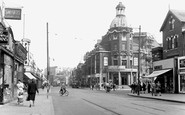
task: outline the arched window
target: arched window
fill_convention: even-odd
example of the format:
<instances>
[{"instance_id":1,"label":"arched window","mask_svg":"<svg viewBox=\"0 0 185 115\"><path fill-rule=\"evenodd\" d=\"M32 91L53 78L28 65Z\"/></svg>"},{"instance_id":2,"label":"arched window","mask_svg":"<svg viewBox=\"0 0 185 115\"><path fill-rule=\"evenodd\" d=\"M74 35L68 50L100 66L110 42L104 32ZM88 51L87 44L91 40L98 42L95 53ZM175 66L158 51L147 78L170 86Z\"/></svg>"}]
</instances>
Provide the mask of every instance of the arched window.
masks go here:
<instances>
[{"instance_id":1,"label":"arched window","mask_svg":"<svg viewBox=\"0 0 185 115\"><path fill-rule=\"evenodd\" d=\"M178 47L178 43L177 38L178 40L178 35L175 35L174 38L174 48L177 48Z\"/></svg>"},{"instance_id":2,"label":"arched window","mask_svg":"<svg viewBox=\"0 0 185 115\"><path fill-rule=\"evenodd\" d=\"M174 28L174 24L175 20L171 15L170 21L169 19L170 30L173 30Z\"/></svg>"}]
</instances>

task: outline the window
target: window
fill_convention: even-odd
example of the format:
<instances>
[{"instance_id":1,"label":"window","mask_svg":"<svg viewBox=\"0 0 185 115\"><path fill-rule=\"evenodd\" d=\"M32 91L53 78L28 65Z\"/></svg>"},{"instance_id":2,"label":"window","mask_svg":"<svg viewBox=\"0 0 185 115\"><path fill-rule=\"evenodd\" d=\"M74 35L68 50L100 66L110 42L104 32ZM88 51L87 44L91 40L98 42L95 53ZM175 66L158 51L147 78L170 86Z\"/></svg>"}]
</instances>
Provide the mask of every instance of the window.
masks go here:
<instances>
[{"instance_id":1,"label":"window","mask_svg":"<svg viewBox=\"0 0 185 115\"><path fill-rule=\"evenodd\" d=\"M113 35L113 40L117 40L117 35Z\"/></svg>"},{"instance_id":2,"label":"window","mask_svg":"<svg viewBox=\"0 0 185 115\"><path fill-rule=\"evenodd\" d=\"M171 36L171 41L172 45L171 43L171 48L174 49L174 41L175 37L173 36Z\"/></svg>"},{"instance_id":3,"label":"window","mask_svg":"<svg viewBox=\"0 0 185 115\"><path fill-rule=\"evenodd\" d=\"M177 38L178 40L178 35L175 35L174 38L174 48L177 48L178 47L178 43Z\"/></svg>"},{"instance_id":4,"label":"window","mask_svg":"<svg viewBox=\"0 0 185 115\"><path fill-rule=\"evenodd\" d=\"M170 21L169 19L170 30L173 30L174 28L174 24L175 20L171 15Z\"/></svg>"},{"instance_id":5,"label":"window","mask_svg":"<svg viewBox=\"0 0 185 115\"><path fill-rule=\"evenodd\" d=\"M170 39L168 38L170 37L166 38L167 49L170 49L169 43L171 42L169 41Z\"/></svg>"},{"instance_id":6,"label":"window","mask_svg":"<svg viewBox=\"0 0 185 115\"><path fill-rule=\"evenodd\" d=\"M114 44L114 50L117 50L117 44Z\"/></svg>"},{"instance_id":7,"label":"window","mask_svg":"<svg viewBox=\"0 0 185 115\"><path fill-rule=\"evenodd\" d=\"M178 35L173 35L170 37L166 38L167 49L173 49L178 47L178 43L177 38L178 40Z\"/></svg>"},{"instance_id":8,"label":"window","mask_svg":"<svg viewBox=\"0 0 185 115\"><path fill-rule=\"evenodd\" d=\"M172 41L170 37L168 41L169 45L168 43L169 46L168 46L170 50L172 48L171 44L172 46Z\"/></svg>"},{"instance_id":9,"label":"window","mask_svg":"<svg viewBox=\"0 0 185 115\"><path fill-rule=\"evenodd\" d=\"M127 60L122 60L122 65L126 67L127 63Z\"/></svg>"},{"instance_id":10,"label":"window","mask_svg":"<svg viewBox=\"0 0 185 115\"><path fill-rule=\"evenodd\" d=\"M122 36L122 41L126 41L126 36Z\"/></svg>"},{"instance_id":11,"label":"window","mask_svg":"<svg viewBox=\"0 0 185 115\"><path fill-rule=\"evenodd\" d=\"M116 65L118 65L118 60L113 60L113 64Z\"/></svg>"}]
</instances>

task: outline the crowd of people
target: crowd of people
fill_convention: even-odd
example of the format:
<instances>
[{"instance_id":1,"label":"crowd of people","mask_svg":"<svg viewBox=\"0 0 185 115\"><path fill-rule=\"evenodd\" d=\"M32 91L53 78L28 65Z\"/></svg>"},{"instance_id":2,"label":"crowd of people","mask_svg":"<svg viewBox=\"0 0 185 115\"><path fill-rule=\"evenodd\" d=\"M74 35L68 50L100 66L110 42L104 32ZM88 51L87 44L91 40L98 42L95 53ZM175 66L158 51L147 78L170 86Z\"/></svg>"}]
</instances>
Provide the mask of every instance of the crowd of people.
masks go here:
<instances>
[{"instance_id":1,"label":"crowd of people","mask_svg":"<svg viewBox=\"0 0 185 115\"><path fill-rule=\"evenodd\" d=\"M138 86L138 83L134 82L134 83L130 85L131 89L131 93L138 93L139 90L139 93L151 93L152 96L159 96L157 95L161 96L161 85L159 81L155 82L148 81L150 82L146 82L140 83Z\"/></svg>"},{"instance_id":2,"label":"crowd of people","mask_svg":"<svg viewBox=\"0 0 185 115\"><path fill-rule=\"evenodd\" d=\"M96 90L100 90L100 87L103 88L105 90L107 91L105 92L110 92L110 90L111 90L115 91L117 87L116 84L115 84L111 82L107 83L103 83L102 82L101 87L99 83L98 85L98 83L94 85L93 83L90 87L91 90L96 89Z\"/></svg>"}]
</instances>

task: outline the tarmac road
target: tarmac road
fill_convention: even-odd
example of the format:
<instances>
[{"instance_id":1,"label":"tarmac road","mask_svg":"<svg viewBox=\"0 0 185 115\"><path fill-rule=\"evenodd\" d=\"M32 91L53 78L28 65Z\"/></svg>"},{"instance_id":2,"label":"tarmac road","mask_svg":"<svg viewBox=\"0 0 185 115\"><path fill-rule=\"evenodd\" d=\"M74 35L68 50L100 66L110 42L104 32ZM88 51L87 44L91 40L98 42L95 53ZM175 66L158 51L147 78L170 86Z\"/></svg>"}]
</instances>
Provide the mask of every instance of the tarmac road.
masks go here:
<instances>
[{"instance_id":1,"label":"tarmac road","mask_svg":"<svg viewBox=\"0 0 185 115\"><path fill-rule=\"evenodd\" d=\"M51 92L50 95L52 96L53 102L54 111L55 115L137 115L185 115L185 105L181 103L167 102L162 101L142 98L132 97L125 94L129 92L127 91L117 91L109 93L105 93L105 91L100 91L85 89L76 89L68 88L69 94L70 92L69 96L65 97L58 95L59 87L53 87Z\"/></svg>"}]
</instances>

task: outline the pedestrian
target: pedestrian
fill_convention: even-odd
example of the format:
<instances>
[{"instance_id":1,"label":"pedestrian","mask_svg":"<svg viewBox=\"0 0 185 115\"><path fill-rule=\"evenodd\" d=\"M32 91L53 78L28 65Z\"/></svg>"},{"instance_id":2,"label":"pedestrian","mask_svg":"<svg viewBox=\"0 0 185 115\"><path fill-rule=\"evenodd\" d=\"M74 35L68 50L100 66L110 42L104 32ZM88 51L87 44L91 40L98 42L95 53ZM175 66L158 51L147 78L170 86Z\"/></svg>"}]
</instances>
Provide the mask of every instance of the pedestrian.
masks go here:
<instances>
[{"instance_id":1,"label":"pedestrian","mask_svg":"<svg viewBox=\"0 0 185 115\"><path fill-rule=\"evenodd\" d=\"M151 86L150 82L148 82L147 87L148 93L150 93L150 90Z\"/></svg>"},{"instance_id":2,"label":"pedestrian","mask_svg":"<svg viewBox=\"0 0 185 115\"><path fill-rule=\"evenodd\" d=\"M155 93L156 94L155 88L156 90L155 86L156 87L154 82L152 82L151 85L152 93L151 91L152 97Z\"/></svg>"},{"instance_id":3,"label":"pedestrian","mask_svg":"<svg viewBox=\"0 0 185 115\"><path fill-rule=\"evenodd\" d=\"M28 94L27 101L31 101L30 102L29 108L30 107L33 105L34 107L35 98L36 92L39 93L37 86L34 79L32 79L30 83L28 85Z\"/></svg>"},{"instance_id":4,"label":"pedestrian","mask_svg":"<svg viewBox=\"0 0 185 115\"><path fill-rule=\"evenodd\" d=\"M113 87L113 91L115 91L116 87L116 84L112 84L114 85L111 87Z\"/></svg>"},{"instance_id":5,"label":"pedestrian","mask_svg":"<svg viewBox=\"0 0 185 115\"><path fill-rule=\"evenodd\" d=\"M156 83L156 90L157 94L155 95L158 95L158 93L160 97L161 95L161 85L159 81Z\"/></svg>"},{"instance_id":6,"label":"pedestrian","mask_svg":"<svg viewBox=\"0 0 185 115\"><path fill-rule=\"evenodd\" d=\"M23 103L24 93L24 87L25 87L23 83L22 84L21 80L18 80L17 87L17 97L18 101L17 99L18 104Z\"/></svg>"},{"instance_id":7,"label":"pedestrian","mask_svg":"<svg viewBox=\"0 0 185 115\"><path fill-rule=\"evenodd\" d=\"M142 89L144 94L145 94L146 89L146 85L143 81Z\"/></svg>"}]
</instances>

